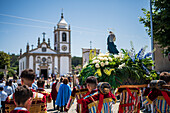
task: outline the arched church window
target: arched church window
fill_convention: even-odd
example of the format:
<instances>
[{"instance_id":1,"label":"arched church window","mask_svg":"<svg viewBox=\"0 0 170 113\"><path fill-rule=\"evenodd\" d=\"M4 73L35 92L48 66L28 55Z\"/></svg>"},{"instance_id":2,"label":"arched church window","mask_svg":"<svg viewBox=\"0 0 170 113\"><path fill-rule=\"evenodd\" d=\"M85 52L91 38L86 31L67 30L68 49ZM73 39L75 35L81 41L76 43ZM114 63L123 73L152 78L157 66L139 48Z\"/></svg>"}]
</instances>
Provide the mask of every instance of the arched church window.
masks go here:
<instances>
[{"instance_id":1,"label":"arched church window","mask_svg":"<svg viewBox=\"0 0 170 113\"><path fill-rule=\"evenodd\" d=\"M39 57L37 57L37 62L40 62L41 58Z\"/></svg>"},{"instance_id":2,"label":"arched church window","mask_svg":"<svg viewBox=\"0 0 170 113\"><path fill-rule=\"evenodd\" d=\"M62 34L62 41L66 41L66 37L67 39L66 34L65 32L63 33Z\"/></svg>"},{"instance_id":3,"label":"arched church window","mask_svg":"<svg viewBox=\"0 0 170 113\"><path fill-rule=\"evenodd\" d=\"M51 57L48 57L48 62L51 62Z\"/></svg>"},{"instance_id":4,"label":"arched church window","mask_svg":"<svg viewBox=\"0 0 170 113\"><path fill-rule=\"evenodd\" d=\"M55 43L57 43L57 34L55 34Z\"/></svg>"}]
</instances>

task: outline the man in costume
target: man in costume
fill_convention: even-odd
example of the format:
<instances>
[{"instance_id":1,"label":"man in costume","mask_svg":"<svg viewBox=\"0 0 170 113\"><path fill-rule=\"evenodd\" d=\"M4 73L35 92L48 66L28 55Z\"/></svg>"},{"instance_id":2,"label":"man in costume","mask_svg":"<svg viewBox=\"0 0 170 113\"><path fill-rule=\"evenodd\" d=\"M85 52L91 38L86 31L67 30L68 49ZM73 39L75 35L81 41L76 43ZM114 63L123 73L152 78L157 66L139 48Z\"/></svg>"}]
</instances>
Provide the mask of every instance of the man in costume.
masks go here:
<instances>
[{"instance_id":1,"label":"man in costume","mask_svg":"<svg viewBox=\"0 0 170 113\"><path fill-rule=\"evenodd\" d=\"M31 113L28 111L31 105L32 101L33 93L31 89L28 89L30 88L26 85L22 85L24 86L18 86L16 89L14 96L15 98L14 97L14 102L16 105L15 109L10 112L11 113Z\"/></svg>"},{"instance_id":2,"label":"man in costume","mask_svg":"<svg viewBox=\"0 0 170 113\"><path fill-rule=\"evenodd\" d=\"M119 88L118 88L116 92L116 94L119 94L120 96L119 112L120 113L131 113L135 112L136 113L140 113L140 93L141 95L140 90L139 88L135 88L135 85L134 88L128 88L128 86L120 88Z\"/></svg>"},{"instance_id":3,"label":"man in costume","mask_svg":"<svg viewBox=\"0 0 170 113\"><path fill-rule=\"evenodd\" d=\"M69 110L73 103L75 99L78 100L83 97L85 96L85 95L88 91L88 89L84 86L85 85L81 86L77 84L78 85L74 87L72 91L71 95L65 109L66 112ZM77 104L77 108L76 109L77 113L81 113L82 112L82 108L81 104Z\"/></svg>"},{"instance_id":4,"label":"man in costume","mask_svg":"<svg viewBox=\"0 0 170 113\"><path fill-rule=\"evenodd\" d=\"M57 78L55 83L52 84L51 97L52 95L53 105L55 111L55 103L57 95L57 93L58 93L56 88L57 84L59 81L59 79ZM53 78L53 80L54 80L54 79Z\"/></svg>"},{"instance_id":5,"label":"man in costume","mask_svg":"<svg viewBox=\"0 0 170 113\"><path fill-rule=\"evenodd\" d=\"M146 105L148 104L152 104L153 102L153 112L156 113L169 113L170 111L170 73L166 72L162 72L160 75L160 80L151 81L150 85L152 89L150 93L148 93L150 94L146 93L143 95L147 97L146 98L143 103Z\"/></svg>"},{"instance_id":6,"label":"man in costume","mask_svg":"<svg viewBox=\"0 0 170 113\"><path fill-rule=\"evenodd\" d=\"M26 69L22 71L21 76L21 83L22 85L26 85L32 90L33 94L32 105L30 109L29 108L29 112L34 113L47 113L46 102L46 97L42 94L38 93L34 90L33 90L31 86L35 79L35 74L33 70L31 69ZM15 93L7 97L5 107L6 109L4 110L8 113L14 109L15 108L14 99L14 95Z\"/></svg>"},{"instance_id":7,"label":"man in costume","mask_svg":"<svg viewBox=\"0 0 170 113\"><path fill-rule=\"evenodd\" d=\"M41 79L37 81L37 83L38 87L37 92L42 94L46 96L46 101L47 103L51 103L52 99L51 94L48 92L44 90L45 85L45 81Z\"/></svg>"},{"instance_id":8,"label":"man in costume","mask_svg":"<svg viewBox=\"0 0 170 113\"><path fill-rule=\"evenodd\" d=\"M97 79L93 76L91 76L86 79L86 84L88 91L85 96L77 101L77 102L79 102L77 103L82 105L82 112L80 113L112 113L113 111L113 104L114 104L116 100L115 96L110 92L111 88L110 84L106 82L102 83L103 82L99 83L98 88L97 87Z\"/></svg>"},{"instance_id":9,"label":"man in costume","mask_svg":"<svg viewBox=\"0 0 170 113\"><path fill-rule=\"evenodd\" d=\"M110 31L109 34L110 32L110 34L107 39L108 50L110 52L108 53L117 54L120 52L117 50L115 43L114 45L114 42L116 39L114 34Z\"/></svg>"}]
</instances>

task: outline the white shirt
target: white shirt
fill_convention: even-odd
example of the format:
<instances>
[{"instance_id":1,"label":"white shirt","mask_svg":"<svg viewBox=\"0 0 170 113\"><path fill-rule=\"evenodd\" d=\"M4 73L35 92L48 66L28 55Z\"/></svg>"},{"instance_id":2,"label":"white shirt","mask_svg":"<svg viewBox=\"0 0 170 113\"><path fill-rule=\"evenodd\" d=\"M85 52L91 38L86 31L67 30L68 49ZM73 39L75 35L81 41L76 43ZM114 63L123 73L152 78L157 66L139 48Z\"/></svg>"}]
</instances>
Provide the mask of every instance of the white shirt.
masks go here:
<instances>
[{"instance_id":1,"label":"white shirt","mask_svg":"<svg viewBox=\"0 0 170 113\"><path fill-rule=\"evenodd\" d=\"M61 84L64 84L62 82L58 82L56 86L57 93L59 90L59 88Z\"/></svg>"}]
</instances>

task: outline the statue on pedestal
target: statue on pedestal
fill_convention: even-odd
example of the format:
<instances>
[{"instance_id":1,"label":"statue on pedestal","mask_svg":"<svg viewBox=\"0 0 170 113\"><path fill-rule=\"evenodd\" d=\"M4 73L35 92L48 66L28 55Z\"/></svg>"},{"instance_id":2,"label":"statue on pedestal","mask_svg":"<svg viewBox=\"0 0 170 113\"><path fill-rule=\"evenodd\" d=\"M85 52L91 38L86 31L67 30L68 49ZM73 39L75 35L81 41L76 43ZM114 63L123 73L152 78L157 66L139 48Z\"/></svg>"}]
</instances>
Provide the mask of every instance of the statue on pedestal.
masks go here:
<instances>
[{"instance_id":1,"label":"statue on pedestal","mask_svg":"<svg viewBox=\"0 0 170 113\"><path fill-rule=\"evenodd\" d=\"M107 39L107 41L108 49L109 53L116 54L120 53L119 52L117 49L115 44L114 43L115 39L116 40L115 36L112 31L109 32L110 34Z\"/></svg>"}]
</instances>

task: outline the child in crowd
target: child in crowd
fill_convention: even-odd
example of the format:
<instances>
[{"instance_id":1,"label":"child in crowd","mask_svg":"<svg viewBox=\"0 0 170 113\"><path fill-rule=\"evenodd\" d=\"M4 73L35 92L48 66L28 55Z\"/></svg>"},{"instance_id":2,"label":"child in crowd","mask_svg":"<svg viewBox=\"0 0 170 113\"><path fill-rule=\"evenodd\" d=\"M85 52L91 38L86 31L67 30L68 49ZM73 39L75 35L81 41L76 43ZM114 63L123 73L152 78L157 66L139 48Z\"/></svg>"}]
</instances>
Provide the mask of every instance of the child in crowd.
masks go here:
<instances>
[{"instance_id":1,"label":"child in crowd","mask_svg":"<svg viewBox=\"0 0 170 113\"><path fill-rule=\"evenodd\" d=\"M0 97L2 110L2 113L5 113L5 101L8 96L6 92L4 90L3 92L3 87L0 87ZM1 112L1 111L0 110L0 112Z\"/></svg>"},{"instance_id":2,"label":"child in crowd","mask_svg":"<svg viewBox=\"0 0 170 113\"><path fill-rule=\"evenodd\" d=\"M9 113L31 113L28 111L31 105L32 101L33 93L31 89L28 89L30 88L26 85L22 85L24 86L20 86L16 88L14 95L15 98L14 99L15 105L16 103L16 108Z\"/></svg>"}]
</instances>

